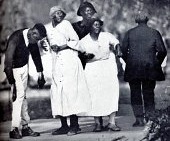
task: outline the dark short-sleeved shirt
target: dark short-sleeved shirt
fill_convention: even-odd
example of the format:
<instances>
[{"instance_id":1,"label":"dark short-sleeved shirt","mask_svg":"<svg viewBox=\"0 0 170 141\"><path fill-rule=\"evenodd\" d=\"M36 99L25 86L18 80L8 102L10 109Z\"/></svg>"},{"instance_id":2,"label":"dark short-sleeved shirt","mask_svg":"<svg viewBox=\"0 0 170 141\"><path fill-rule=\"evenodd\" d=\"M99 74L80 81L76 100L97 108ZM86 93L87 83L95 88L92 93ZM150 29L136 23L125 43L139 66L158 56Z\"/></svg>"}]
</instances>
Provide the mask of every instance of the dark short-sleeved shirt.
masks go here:
<instances>
[{"instance_id":1,"label":"dark short-sleeved shirt","mask_svg":"<svg viewBox=\"0 0 170 141\"><path fill-rule=\"evenodd\" d=\"M79 37L79 39L81 39L87 35L90 31L90 26L88 25L84 25L80 24L83 22L81 21L77 21L79 22L72 23L72 25L74 29ZM81 53L79 51L79 57L83 66L83 68L85 68L86 62L86 56L85 56Z\"/></svg>"},{"instance_id":2,"label":"dark short-sleeved shirt","mask_svg":"<svg viewBox=\"0 0 170 141\"><path fill-rule=\"evenodd\" d=\"M83 21L79 21L72 24L72 25L74 29L79 37L79 39L81 39L87 35L90 31L90 26L88 25L81 25L81 22Z\"/></svg>"}]
</instances>

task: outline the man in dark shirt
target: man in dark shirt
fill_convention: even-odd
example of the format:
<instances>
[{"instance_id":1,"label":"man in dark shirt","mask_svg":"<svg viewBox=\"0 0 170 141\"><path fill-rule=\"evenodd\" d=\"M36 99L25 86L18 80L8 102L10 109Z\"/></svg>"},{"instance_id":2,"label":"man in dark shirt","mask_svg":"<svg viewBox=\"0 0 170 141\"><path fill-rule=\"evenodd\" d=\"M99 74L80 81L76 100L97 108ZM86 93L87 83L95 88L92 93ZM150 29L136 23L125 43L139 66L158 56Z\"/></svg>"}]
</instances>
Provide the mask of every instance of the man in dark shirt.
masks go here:
<instances>
[{"instance_id":1,"label":"man in dark shirt","mask_svg":"<svg viewBox=\"0 0 170 141\"><path fill-rule=\"evenodd\" d=\"M132 125L135 126L143 126L144 124L143 119L144 121L144 115L142 114L149 115L150 115L155 108L154 97L154 90L156 85L156 81L160 81L165 80L165 77L162 71L161 65L167 53L166 49L163 42L161 35L158 31L147 26L148 18L148 13L144 11L140 11L137 15L135 20L137 24L139 25L134 28L129 30L125 35L122 46L123 59L125 60L126 64L125 72L124 77L125 81L129 82L131 93L131 102L136 120L136 122ZM143 101L144 103L144 111L143 108Z\"/></svg>"},{"instance_id":2,"label":"man in dark shirt","mask_svg":"<svg viewBox=\"0 0 170 141\"><path fill-rule=\"evenodd\" d=\"M41 134L33 131L28 125L28 123L30 119L28 114L26 97L26 93L25 93L27 85L28 75L28 66L29 54L31 54L33 60L37 71L39 76L38 77L38 83L39 87L43 87L43 86L45 82L43 72L43 68L39 50L37 42L45 37L46 37L46 30L43 24L39 23L35 24L33 28L27 29L21 29L14 32L9 38L7 44L7 49L5 55L5 68L4 70L8 79L8 80L11 85L11 90L13 102L12 121L12 126L11 130L9 134L10 138L20 139L23 135L24 136L38 136ZM18 127L19 128L20 124L22 124L22 135L21 137Z\"/></svg>"},{"instance_id":3,"label":"man in dark shirt","mask_svg":"<svg viewBox=\"0 0 170 141\"><path fill-rule=\"evenodd\" d=\"M87 35L90 31L90 28L91 18L96 12L95 8L94 7L91 3L87 2L83 2L80 6L77 12L78 17L79 16L82 16L83 19L80 21L73 23L72 25L74 29L79 37L79 39L81 39ZM82 63L84 69L85 68L86 60L86 58L87 56L81 53L79 53L79 57Z\"/></svg>"}]
</instances>

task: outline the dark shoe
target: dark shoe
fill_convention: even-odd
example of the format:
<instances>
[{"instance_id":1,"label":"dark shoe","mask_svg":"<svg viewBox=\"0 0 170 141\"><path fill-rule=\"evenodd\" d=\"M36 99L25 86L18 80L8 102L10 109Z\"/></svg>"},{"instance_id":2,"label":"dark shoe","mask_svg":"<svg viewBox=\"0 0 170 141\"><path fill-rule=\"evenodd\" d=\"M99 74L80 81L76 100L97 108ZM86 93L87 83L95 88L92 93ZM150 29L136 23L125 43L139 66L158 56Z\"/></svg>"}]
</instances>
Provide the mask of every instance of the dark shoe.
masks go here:
<instances>
[{"instance_id":1,"label":"dark shoe","mask_svg":"<svg viewBox=\"0 0 170 141\"><path fill-rule=\"evenodd\" d=\"M16 126L14 130L13 128L13 130L9 132L9 137L15 139L21 139L22 137L19 132L18 128Z\"/></svg>"},{"instance_id":2,"label":"dark shoe","mask_svg":"<svg viewBox=\"0 0 170 141\"><path fill-rule=\"evenodd\" d=\"M75 135L79 133L81 130L79 127L70 127L70 129L68 133L66 134L69 136Z\"/></svg>"},{"instance_id":3,"label":"dark shoe","mask_svg":"<svg viewBox=\"0 0 170 141\"><path fill-rule=\"evenodd\" d=\"M144 122L143 118L136 118L136 120L134 124L133 123L133 127L143 127L145 125Z\"/></svg>"},{"instance_id":4,"label":"dark shoe","mask_svg":"<svg viewBox=\"0 0 170 141\"><path fill-rule=\"evenodd\" d=\"M121 128L115 124L113 124L109 123L106 127L107 130L110 131L121 131Z\"/></svg>"},{"instance_id":5,"label":"dark shoe","mask_svg":"<svg viewBox=\"0 0 170 141\"><path fill-rule=\"evenodd\" d=\"M69 131L69 127L61 127L57 129L52 132L52 135L60 135L67 134Z\"/></svg>"},{"instance_id":6,"label":"dark shoe","mask_svg":"<svg viewBox=\"0 0 170 141\"><path fill-rule=\"evenodd\" d=\"M40 133L38 132L34 132L30 127L26 127L28 128L22 129L22 136L30 136L35 137L40 136Z\"/></svg>"}]
</instances>

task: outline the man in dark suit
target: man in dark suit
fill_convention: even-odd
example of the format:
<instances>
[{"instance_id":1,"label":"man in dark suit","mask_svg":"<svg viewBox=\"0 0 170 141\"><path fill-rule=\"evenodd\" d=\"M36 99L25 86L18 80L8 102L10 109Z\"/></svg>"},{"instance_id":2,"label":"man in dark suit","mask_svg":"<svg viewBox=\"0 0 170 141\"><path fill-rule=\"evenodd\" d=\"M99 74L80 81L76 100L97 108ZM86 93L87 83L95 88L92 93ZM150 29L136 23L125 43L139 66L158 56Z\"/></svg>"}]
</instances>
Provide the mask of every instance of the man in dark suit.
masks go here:
<instances>
[{"instance_id":1,"label":"man in dark suit","mask_svg":"<svg viewBox=\"0 0 170 141\"><path fill-rule=\"evenodd\" d=\"M28 77L28 66L29 54L31 54L33 60L37 71L39 76L38 77L38 84L41 89L45 83L43 72L43 68L39 50L37 42L45 37L46 37L46 30L43 24L39 23L35 24L33 28L27 29L21 29L14 32L9 38L7 44L7 49L5 55L5 68L4 70L8 79L8 80L11 85L11 90L13 102L12 120L12 124L10 133L9 134L10 138L19 139L23 137L24 136L33 136L35 137L40 135L40 133L36 132L33 131L28 125L28 123L30 119L28 113L26 97L26 92ZM19 132L19 131L20 123L22 126L22 137Z\"/></svg>"},{"instance_id":2,"label":"man in dark suit","mask_svg":"<svg viewBox=\"0 0 170 141\"><path fill-rule=\"evenodd\" d=\"M144 121L144 115L149 115L155 109L154 96L154 90L156 85L156 81L161 81L165 80L165 77L162 71L161 65L167 53L166 49L163 42L161 35L158 31L147 26L148 19L148 15L146 12L142 11L136 15L136 19L135 20L137 24L138 22L138 26L134 28L129 30L125 35L123 42L122 47L123 58L126 63L126 65L124 77L125 81L129 82L131 93L131 102L135 117L136 117L136 122L132 125L135 126L143 126L144 124L143 119ZM143 109L143 105L144 103L144 107Z\"/></svg>"}]
</instances>

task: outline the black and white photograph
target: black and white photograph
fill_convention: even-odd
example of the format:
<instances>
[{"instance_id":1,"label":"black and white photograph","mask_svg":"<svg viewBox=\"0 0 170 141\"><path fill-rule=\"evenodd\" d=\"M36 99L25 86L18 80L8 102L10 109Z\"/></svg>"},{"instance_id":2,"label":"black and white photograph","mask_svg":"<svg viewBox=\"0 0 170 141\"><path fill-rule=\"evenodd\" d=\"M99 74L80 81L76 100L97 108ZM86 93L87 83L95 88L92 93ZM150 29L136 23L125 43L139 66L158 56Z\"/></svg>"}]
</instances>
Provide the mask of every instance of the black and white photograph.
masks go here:
<instances>
[{"instance_id":1,"label":"black and white photograph","mask_svg":"<svg viewBox=\"0 0 170 141\"><path fill-rule=\"evenodd\" d=\"M170 141L170 0L0 0L0 110L0 141L94 141Z\"/></svg>"}]
</instances>

